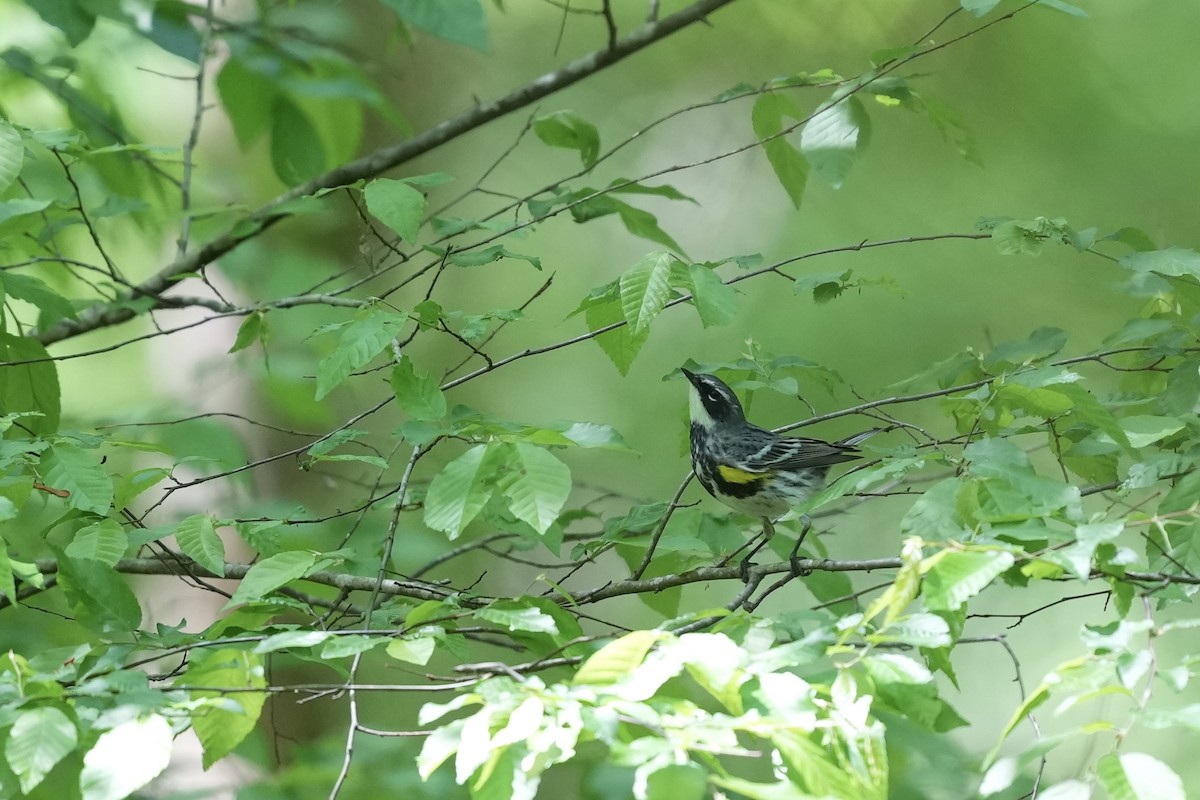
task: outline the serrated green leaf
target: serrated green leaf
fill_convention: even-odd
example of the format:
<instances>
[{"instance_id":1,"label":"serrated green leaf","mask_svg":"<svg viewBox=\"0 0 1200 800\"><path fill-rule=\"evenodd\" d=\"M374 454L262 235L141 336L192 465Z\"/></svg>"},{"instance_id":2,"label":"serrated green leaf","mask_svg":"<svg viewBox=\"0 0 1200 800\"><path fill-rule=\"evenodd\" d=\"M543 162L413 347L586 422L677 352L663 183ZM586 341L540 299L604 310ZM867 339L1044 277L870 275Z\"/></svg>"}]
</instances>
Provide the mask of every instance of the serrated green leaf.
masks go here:
<instances>
[{"instance_id":1,"label":"serrated green leaf","mask_svg":"<svg viewBox=\"0 0 1200 800\"><path fill-rule=\"evenodd\" d=\"M373 649L384 644L389 640L379 637L356 635L348 635L344 636L336 636L325 643L319 654L320 659L334 659L353 655Z\"/></svg>"},{"instance_id":2,"label":"serrated green leaf","mask_svg":"<svg viewBox=\"0 0 1200 800\"><path fill-rule=\"evenodd\" d=\"M755 135L763 142L763 149L781 185L788 195L796 209L800 208L810 166L805 156L782 136L784 116L798 121L804 118L804 112L790 96L779 93L766 93L757 98L752 109L751 120Z\"/></svg>"},{"instance_id":3,"label":"serrated green leaf","mask_svg":"<svg viewBox=\"0 0 1200 800\"><path fill-rule=\"evenodd\" d=\"M572 149L578 152L584 167L590 169L595 163L599 154L600 144L599 132L595 126L572 111L563 110L533 120L532 128L536 136L544 143L553 147Z\"/></svg>"},{"instance_id":4,"label":"serrated green leaf","mask_svg":"<svg viewBox=\"0 0 1200 800\"><path fill-rule=\"evenodd\" d=\"M255 728L267 696L266 692L243 691L229 692L206 691L198 688L190 692L194 699L211 699L212 703L196 709L192 715L192 725L204 749L202 762L205 769L231 752ZM219 650L190 667L182 681L190 687L245 689L261 689L267 686L261 656L245 650Z\"/></svg>"},{"instance_id":5,"label":"serrated green leaf","mask_svg":"<svg viewBox=\"0 0 1200 800\"><path fill-rule=\"evenodd\" d=\"M92 748L85 754L79 780L83 800L123 800L143 787L164 770L169 762L173 739L171 727L166 718L158 714L151 714L144 717L126 721L103 733Z\"/></svg>"},{"instance_id":6,"label":"serrated green leaf","mask_svg":"<svg viewBox=\"0 0 1200 800\"><path fill-rule=\"evenodd\" d=\"M926 559L922 566L924 577L921 593L927 609L934 611L956 610L967 600L980 592L996 577L1013 565L1015 560L1012 553L1005 551L959 551L945 550Z\"/></svg>"},{"instance_id":7,"label":"serrated green leaf","mask_svg":"<svg viewBox=\"0 0 1200 800\"><path fill-rule=\"evenodd\" d=\"M1187 275L1200 278L1200 253L1186 248L1173 247L1162 250L1133 252L1120 258L1120 264L1131 270L1139 272L1154 272L1166 275L1178 276Z\"/></svg>"},{"instance_id":8,"label":"serrated green leaf","mask_svg":"<svg viewBox=\"0 0 1200 800\"><path fill-rule=\"evenodd\" d=\"M321 400L355 370L364 366L386 349L393 341L407 318L405 314L392 311L377 305L373 305L359 311L351 323L343 328L336 349L319 362L315 400Z\"/></svg>"},{"instance_id":9,"label":"serrated green leaf","mask_svg":"<svg viewBox=\"0 0 1200 800\"><path fill-rule=\"evenodd\" d=\"M106 519L79 530L65 550L67 555L76 559L90 559L98 561L111 567L119 561L128 547L128 539L125 531L116 520Z\"/></svg>"},{"instance_id":10,"label":"serrated green leaf","mask_svg":"<svg viewBox=\"0 0 1200 800\"><path fill-rule=\"evenodd\" d=\"M24 151L19 132L5 120L0 119L0 192L7 190L15 181L20 173L22 167Z\"/></svg>"},{"instance_id":11,"label":"serrated green leaf","mask_svg":"<svg viewBox=\"0 0 1200 800\"><path fill-rule=\"evenodd\" d=\"M0 223L14 218L38 213L48 208L51 204L49 200L39 200L24 198L0 201Z\"/></svg>"},{"instance_id":12,"label":"serrated green leaf","mask_svg":"<svg viewBox=\"0 0 1200 800\"><path fill-rule=\"evenodd\" d=\"M1144 447L1159 441L1178 432L1184 428L1184 424L1178 418L1149 415L1137 415L1119 419L1119 424L1124 431L1132 447L1137 448Z\"/></svg>"},{"instance_id":13,"label":"serrated green leaf","mask_svg":"<svg viewBox=\"0 0 1200 800\"><path fill-rule=\"evenodd\" d=\"M238 586L233 596L227 603L225 609L235 605L261 599L276 589L302 577L310 571L316 562L316 555L307 551L292 550L282 552L259 561L250 568Z\"/></svg>"},{"instance_id":14,"label":"serrated green leaf","mask_svg":"<svg viewBox=\"0 0 1200 800\"><path fill-rule=\"evenodd\" d=\"M426 636L417 636L410 638L400 638L392 639L386 647L386 651L389 656L398 660L418 665L426 665L434 652L436 643L434 638Z\"/></svg>"},{"instance_id":15,"label":"serrated green leaf","mask_svg":"<svg viewBox=\"0 0 1200 800\"><path fill-rule=\"evenodd\" d=\"M390 383L400 406L410 417L421 420L437 420L446 415L446 401L437 381L429 375L418 375L410 358L405 354L399 363L392 369Z\"/></svg>"},{"instance_id":16,"label":"serrated green leaf","mask_svg":"<svg viewBox=\"0 0 1200 800\"><path fill-rule=\"evenodd\" d=\"M372 181L365 186L363 193L368 210L404 240L410 243L416 242L427 205L426 197L419 191L404 181L380 178Z\"/></svg>"},{"instance_id":17,"label":"serrated green leaf","mask_svg":"<svg viewBox=\"0 0 1200 800\"><path fill-rule=\"evenodd\" d=\"M424 522L431 528L447 533L451 539L456 538L484 507L494 491L496 474L501 465L505 463L509 451L502 444L476 445L446 465L434 478L429 487L424 504Z\"/></svg>"},{"instance_id":18,"label":"serrated green leaf","mask_svg":"<svg viewBox=\"0 0 1200 800\"><path fill-rule=\"evenodd\" d=\"M493 245L489 247L467 251L451 253L447 259L450 264L463 267L474 267L492 263L505 258L525 261L540 271L542 266L539 258L514 252L502 245ZM428 249L434 252L445 252L444 248L430 247Z\"/></svg>"},{"instance_id":19,"label":"serrated green leaf","mask_svg":"<svg viewBox=\"0 0 1200 800\"><path fill-rule=\"evenodd\" d=\"M1048 389L1068 397L1072 401L1071 418L1082 424L1092 426L1108 436L1127 451L1132 451L1133 447L1121 424L1108 409L1085 388L1075 383L1055 384Z\"/></svg>"},{"instance_id":20,"label":"serrated green leaf","mask_svg":"<svg viewBox=\"0 0 1200 800\"><path fill-rule=\"evenodd\" d=\"M0 290L4 295L30 303L43 312L42 323L47 324L64 318L77 319L74 307L69 300L50 288L46 283L35 277L8 271L0 273Z\"/></svg>"},{"instance_id":21,"label":"serrated green leaf","mask_svg":"<svg viewBox=\"0 0 1200 800\"><path fill-rule=\"evenodd\" d=\"M636 333L632 327L626 324L605 332L595 337L596 343L615 365L621 375L626 375L638 353L647 340L649 333L648 329ZM622 306L618 300L611 300L588 305L585 311L585 321L590 331L596 331L616 323L625 321Z\"/></svg>"},{"instance_id":22,"label":"serrated green leaf","mask_svg":"<svg viewBox=\"0 0 1200 800\"><path fill-rule=\"evenodd\" d=\"M736 293L732 287L724 283L713 270L704 265L692 263L687 267L691 281L692 301L704 327L725 325L732 321L736 312Z\"/></svg>"},{"instance_id":23,"label":"serrated green leaf","mask_svg":"<svg viewBox=\"0 0 1200 800\"><path fill-rule=\"evenodd\" d=\"M216 575L223 576L225 571L224 559L225 555L224 543L216 531L213 518L208 515L196 514L186 518L179 523L176 530L176 539L182 552Z\"/></svg>"},{"instance_id":24,"label":"serrated green leaf","mask_svg":"<svg viewBox=\"0 0 1200 800\"><path fill-rule=\"evenodd\" d=\"M260 655L288 649L305 649L317 646L335 637L333 633L326 631L304 630L293 630L274 634L268 637L255 646L253 652Z\"/></svg>"},{"instance_id":25,"label":"serrated green leaf","mask_svg":"<svg viewBox=\"0 0 1200 800\"><path fill-rule=\"evenodd\" d=\"M481 52L489 52L489 43L485 15L479 0L382 0L401 20L432 35L454 43L465 45Z\"/></svg>"},{"instance_id":26,"label":"serrated green leaf","mask_svg":"<svg viewBox=\"0 0 1200 800\"><path fill-rule=\"evenodd\" d=\"M1142 753L1109 753L1101 758L1097 764L1097 774L1111 800L1187 800L1182 779L1165 764L1152 756Z\"/></svg>"},{"instance_id":27,"label":"serrated green leaf","mask_svg":"<svg viewBox=\"0 0 1200 800\"><path fill-rule=\"evenodd\" d=\"M70 507L101 515L107 514L113 498L113 486L111 478L104 469L94 453L66 443L60 443L44 453L41 462L43 482L47 486L69 492L66 502Z\"/></svg>"},{"instance_id":28,"label":"serrated green leaf","mask_svg":"<svg viewBox=\"0 0 1200 800\"><path fill-rule=\"evenodd\" d=\"M100 632L119 631L127 633L137 629L141 623L142 613L138 600L123 578L104 563L90 559L74 559L63 553L58 560L59 582L77 620L93 630Z\"/></svg>"},{"instance_id":29,"label":"serrated green leaf","mask_svg":"<svg viewBox=\"0 0 1200 800\"><path fill-rule=\"evenodd\" d=\"M621 305L624 316L635 335L646 331L651 321L665 306L670 296L670 282L671 268L676 259L669 254L660 252L651 254L622 274L619 281Z\"/></svg>"},{"instance_id":30,"label":"serrated green leaf","mask_svg":"<svg viewBox=\"0 0 1200 800\"><path fill-rule=\"evenodd\" d=\"M559 633L555 620L540 609L519 600L500 600L474 613L478 619L500 625L510 631L522 631L555 635Z\"/></svg>"},{"instance_id":31,"label":"serrated green leaf","mask_svg":"<svg viewBox=\"0 0 1200 800\"><path fill-rule=\"evenodd\" d=\"M571 490L572 485L570 472L566 465L545 449L525 442L517 442L512 445L512 449L499 480L496 485L510 499L509 506L514 515L531 526L540 534L544 534L556 520Z\"/></svg>"},{"instance_id":32,"label":"serrated green leaf","mask_svg":"<svg viewBox=\"0 0 1200 800\"><path fill-rule=\"evenodd\" d=\"M29 794L43 779L57 763L74 750L78 740L75 726L63 711L51 706L22 709L8 735L5 747L5 756L9 766L19 779L22 793Z\"/></svg>"},{"instance_id":33,"label":"serrated green leaf","mask_svg":"<svg viewBox=\"0 0 1200 800\"><path fill-rule=\"evenodd\" d=\"M812 168L835 188L840 188L851 168L858 152L864 148L869 137L870 119L861 101L854 95L835 101L815 114L804 126L800 139L800 149Z\"/></svg>"},{"instance_id":34,"label":"serrated green leaf","mask_svg":"<svg viewBox=\"0 0 1200 800\"><path fill-rule=\"evenodd\" d=\"M660 631L648 630L637 630L605 645L587 659L576 673L572 680L575 685L608 685L616 682L630 674L641 665L652 647L668 635Z\"/></svg>"}]
</instances>

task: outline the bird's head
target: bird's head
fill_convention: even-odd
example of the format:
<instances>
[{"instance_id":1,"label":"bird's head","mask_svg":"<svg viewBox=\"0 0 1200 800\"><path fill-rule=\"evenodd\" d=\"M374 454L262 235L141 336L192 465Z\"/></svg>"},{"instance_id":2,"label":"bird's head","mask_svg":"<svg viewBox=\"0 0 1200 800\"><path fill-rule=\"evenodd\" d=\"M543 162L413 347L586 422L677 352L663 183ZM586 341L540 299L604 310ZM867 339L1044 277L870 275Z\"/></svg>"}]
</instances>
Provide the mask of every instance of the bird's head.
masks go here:
<instances>
[{"instance_id":1,"label":"bird's head","mask_svg":"<svg viewBox=\"0 0 1200 800\"><path fill-rule=\"evenodd\" d=\"M704 373L694 373L686 369L681 370L691 384L690 399L690 414L692 422L699 424L705 428L710 428L720 422L738 422L744 420L744 412L740 402L731 388L715 376Z\"/></svg>"}]
</instances>

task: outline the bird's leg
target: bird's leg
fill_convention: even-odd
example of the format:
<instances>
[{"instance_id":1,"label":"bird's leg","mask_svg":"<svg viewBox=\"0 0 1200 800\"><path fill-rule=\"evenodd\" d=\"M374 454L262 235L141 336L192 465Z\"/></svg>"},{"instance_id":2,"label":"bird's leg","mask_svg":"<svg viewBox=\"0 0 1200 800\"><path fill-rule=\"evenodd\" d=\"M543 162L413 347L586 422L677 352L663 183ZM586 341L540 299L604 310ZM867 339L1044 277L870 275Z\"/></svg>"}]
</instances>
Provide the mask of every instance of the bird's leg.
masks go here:
<instances>
[{"instance_id":1,"label":"bird's leg","mask_svg":"<svg viewBox=\"0 0 1200 800\"><path fill-rule=\"evenodd\" d=\"M763 523L762 538L760 542L746 555L740 563L740 571L743 582L747 582L749 577L749 569L752 558L766 545L774 534L774 529L773 524L770 518L764 516L762 519Z\"/></svg>"},{"instance_id":2,"label":"bird's leg","mask_svg":"<svg viewBox=\"0 0 1200 800\"><path fill-rule=\"evenodd\" d=\"M804 570L799 567L799 560L798 553L802 544L812 527L811 520L806 514L802 518L803 525L795 544L792 549L789 556L789 563L791 567L792 574L798 577L803 577L811 573L811 570Z\"/></svg>"}]
</instances>

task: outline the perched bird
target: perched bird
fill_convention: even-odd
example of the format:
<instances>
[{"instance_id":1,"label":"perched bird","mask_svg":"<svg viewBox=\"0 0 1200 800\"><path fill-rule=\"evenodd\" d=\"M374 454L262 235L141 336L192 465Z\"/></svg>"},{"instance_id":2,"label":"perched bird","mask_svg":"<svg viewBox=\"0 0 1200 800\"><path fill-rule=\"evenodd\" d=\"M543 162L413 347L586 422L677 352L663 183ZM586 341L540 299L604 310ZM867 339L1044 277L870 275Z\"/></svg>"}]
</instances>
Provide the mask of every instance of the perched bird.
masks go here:
<instances>
[{"instance_id":1,"label":"perched bird","mask_svg":"<svg viewBox=\"0 0 1200 800\"><path fill-rule=\"evenodd\" d=\"M806 500L824 486L829 467L862 457L855 446L882 429L873 429L833 443L811 438L783 437L746 421L742 405L731 388L715 376L682 369L690 384L690 447L693 469L700 482L712 496L737 511L762 518L764 522L763 539L742 561L743 569L773 534L773 520L786 512L790 507ZM791 554L794 559L808 529L807 522Z\"/></svg>"}]
</instances>

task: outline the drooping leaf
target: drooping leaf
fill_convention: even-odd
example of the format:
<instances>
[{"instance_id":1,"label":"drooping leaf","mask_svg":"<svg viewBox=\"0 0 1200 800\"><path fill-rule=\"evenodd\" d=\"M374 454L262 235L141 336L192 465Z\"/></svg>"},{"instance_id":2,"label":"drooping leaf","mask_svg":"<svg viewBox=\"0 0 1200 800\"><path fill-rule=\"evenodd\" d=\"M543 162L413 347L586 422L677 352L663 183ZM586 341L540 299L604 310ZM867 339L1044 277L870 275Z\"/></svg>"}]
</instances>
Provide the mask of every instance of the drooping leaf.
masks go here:
<instances>
[{"instance_id":1,"label":"drooping leaf","mask_svg":"<svg viewBox=\"0 0 1200 800\"><path fill-rule=\"evenodd\" d=\"M204 514L196 514L186 518L179 523L176 530L176 539L183 553L205 568L219 576L224 576L224 564L225 554L224 543L216 531L213 518Z\"/></svg>"},{"instance_id":2,"label":"drooping leaf","mask_svg":"<svg viewBox=\"0 0 1200 800\"><path fill-rule=\"evenodd\" d=\"M231 752L255 728L267 696L266 692L244 691L227 692L205 691L198 687L245 689L261 689L266 687L266 678L261 655L245 650L223 649L212 654L190 667L183 679L186 685L199 688L191 692L194 699L212 698L211 704L203 706L192 715L192 725L204 749L203 764L205 769Z\"/></svg>"},{"instance_id":3,"label":"drooping leaf","mask_svg":"<svg viewBox=\"0 0 1200 800\"><path fill-rule=\"evenodd\" d=\"M315 399L321 400L355 370L363 367L387 348L394 340L407 318L404 313L392 311L382 306L374 304L359 310L352 322L343 328L336 348L319 363Z\"/></svg>"},{"instance_id":4,"label":"drooping leaf","mask_svg":"<svg viewBox=\"0 0 1200 800\"><path fill-rule=\"evenodd\" d=\"M425 523L431 528L447 533L451 539L456 538L475 517L491 497L498 469L505 462L508 451L503 446L494 443L476 445L446 465L432 480L425 500L424 511Z\"/></svg>"},{"instance_id":5,"label":"drooping leaf","mask_svg":"<svg viewBox=\"0 0 1200 800\"><path fill-rule=\"evenodd\" d=\"M94 453L68 443L59 443L43 454L41 465L44 485L70 493L65 500L70 507L100 515L107 515L114 493L112 480Z\"/></svg>"},{"instance_id":6,"label":"drooping leaf","mask_svg":"<svg viewBox=\"0 0 1200 800\"><path fill-rule=\"evenodd\" d=\"M58 560L59 582L77 620L94 631L130 633L141 625L142 611L135 595L123 578L102 562L88 558L74 559L63 553Z\"/></svg>"},{"instance_id":7,"label":"drooping leaf","mask_svg":"<svg viewBox=\"0 0 1200 800\"><path fill-rule=\"evenodd\" d=\"M572 111L559 111L535 119L532 124L533 133L543 142L553 147L572 149L577 151L585 168L591 168L595 163L599 153L600 145L599 133L595 126Z\"/></svg>"},{"instance_id":8,"label":"drooping leaf","mask_svg":"<svg viewBox=\"0 0 1200 800\"><path fill-rule=\"evenodd\" d=\"M0 193L4 192L17 179L22 167L24 151L20 135L17 130L4 119L0 119Z\"/></svg>"},{"instance_id":9,"label":"drooping leaf","mask_svg":"<svg viewBox=\"0 0 1200 800\"><path fill-rule=\"evenodd\" d=\"M140 789L160 774L169 762L173 738L170 723L160 714L150 714L144 717L128 720L103 733L84 757L80 781L83 800L123 800Z\"/></svg>"},{"instance_id":10,"label":"drooping leaf","mask_svg":"<svg viewBox=\"0 0 1200 800\"><path fill-rule=\"evenodd\" d=\"M392 370L390 383L401 407L410 417L421 420L434 420L442 418L446 413L446 400L436 380L431 375L417 375L413 361L405 354Z\"/></svg>"},{"instance_id":11,"label":"drooping leaf","mask_svg":"<svg viewBox=\"0 0 1200 800\"><path fill-rule=\"evenodd\" d=\"M704 327L726 325L734 318L736 310L736 294L733 288L722 281L714 271L705 265L692 263L688 267L691 282L692 301Z\"/></svg>"},{"instance_id":12,"label":"drooping leaf","mask_svg":"<svg viewBox=\"0 0 1200 800\"><path fill-rule=\"evenodd\" d=\"M798 121L804 118L804 112L790 96L781 93L773 92L762 95L756 100L752 110L751 119L755 135L763 142L763 149L781 185L788 195L796 209L800 208L810 166L804 155L785 138L783 121L786 116Z\"/></svg>"},{"instance_id":13,"label":"drooping leaf","mask_svg":"<svg viewBox=\"0 0 1200 800\"><path fill-rule=\"evenodd\" d=\"M112 519L106 519L99 522L86 526L77 532L65 551L67 555L75 559L90 559L98 561L111 567L117 564L128 546L128 538L125 531L117 521Z\"/></svg>"},{"instance_id":14,"label":"drooping leaf","mask_svg":"<svg viewBox=\"0 0 1200 800\"><path fill-rule=\"evenodd\" d=\"M288 186L297 186L326 170L326 153L318 132L306 113L285 95L276 95L271 108L271 162L277 177Z\"/></svg>"},{"instance_id":15,"label":"drooping leaf","mask_svg":"<svg viewBox=\"0 0 1200 800\"><path fill-rule=\"evenodd\" d=\"M1014 563L1014 556L1009 551L960 551L944 550L926 559L923 565L924 579L921 592L926 606L930 611L948 611L957 609L970 598L977 594Z\"/></svg>"},{"instance_id":16,"label":"drooping leaf","mask_svg":"<svg viewBox=\"0 0 1200 800\"><path fill-rule=\"evenodd\" d=\"M1147 754L1134 752L1130 753L1110 753L1102 756L1097 764L1097 774L1111 800L1185 800L1186 796L1183 781L1173 770L1161 761Z\"/></svg>"},{"instance_id":17,"label":"drooping leaf","mask_svg":"<svg viewBox=\"0 0 1200 800\"><path fill-rule=\"evenodd\" d=\"M670 283L671 269L675 259L670 254L660 252L651 254L622 274L619 282L621 304L625 319L635 335L646 332L651 321L665 306L670 296Z\"/></svg>"},{"instance_id":18,"label":"drooping leaf","mask_svg":"<svg viewBox=\"0 0 1200 800\"><path fill-rule=\"evenodd\" d=\"M37 339L0 332L0 361L8 362L0 370L0 411L6 414L18 412L35 412L40 416L26 416L21 423L35 434L48 434L58 431L61 411L61 396L57 367L44 346Z\"/></svg>"},{"instance_id":19,"label":"drooping leaf","mask_svg":"<svg viewBox=\"0 0 1200 800\"><path fill-rule=\"evenodd\" d=\"M614 683L629 674L641 665L652 647L666 635L662 632L651 630L638 630L623 636L605 645L587 659L576 673L572 681L576 685L592 684L603 685Z\"/></svg>"},{"instance_id":20,"label":"drooping leaf","mask_svg":"<svg viewBox=\"0 0 1200 800\"><path fill-rule=\"evenodd\" d=\"M377 218L408 243L416 242L427 204L426 197L406 181L380 178L372 181L364 187L363 194L368 210Z\"/></svg>"},{"instance_id":21,"label":"drooping leaf","mask_svg":"<svg viewBox=\"0 0 1200 800\"><path fill-rule=\"evenodd\" d=\"M52 768L75 748L78 738L75 726L65 713L56 707L49 706L22 709L8 735L5 747L5 755L8 765L17 776L24 794L28 794L39 784Z\"/></svg>"},{"instance_id":22,"label":"drooping leaf","mask_svg":"<svg viewBox=\"0 0 1200 800\"><path fill-rule=\"evenodd\" d=\"M800 149L814 171L837 189L842 185L858 153L864 148L869 137L870 119L861 101L856 95L836 100L816 114L805 125L800 136Z\"/></svg>"},{"instance_id":23,"label":"drooping leaf","mask_svg":"<svg viewBox=\"0 0 1200 800\"><path fill-rule=\"evenodd\" d=\"M546 449L524 442L515 442L497 485L510 499L509 506L514 515L530 525L539 533L544 534L556 520L571 490L571 477L567 466Z\"/></svg>"},{"instance_id":24,"label":"drooping leaf","mask_svg":"<svg viewBox=\"0 0 1200 800\"><path fill-rule=\"evenodd\" d=\"M465 45L481 52L488 52L490 48L484 11L479 0L384 0L385 4L403 21L430 34L454 43Z\"/></svg>"},{"instance_id":25,"label":"drooping leaf","mask_svg":"<svg viewBox=\"0 0 1200 800\"><path fill-rule=\"evenodd\" d=\"M307 551L292 550L282 552L264 559L256 563L249 569L225 607L261 599L276 589L302 577L312 569L316 561L315 554Z\"/></svg>"}]
</instances>

